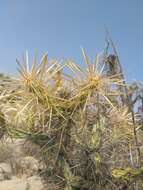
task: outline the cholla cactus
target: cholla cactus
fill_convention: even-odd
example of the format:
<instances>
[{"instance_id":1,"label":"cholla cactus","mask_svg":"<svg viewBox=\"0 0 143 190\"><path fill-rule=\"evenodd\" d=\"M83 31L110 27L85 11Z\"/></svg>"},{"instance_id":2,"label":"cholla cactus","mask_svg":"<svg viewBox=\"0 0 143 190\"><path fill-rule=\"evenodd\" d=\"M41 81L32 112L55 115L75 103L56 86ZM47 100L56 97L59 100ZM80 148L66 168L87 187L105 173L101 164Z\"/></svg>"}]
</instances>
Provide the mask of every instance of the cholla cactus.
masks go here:
<instances>
[{"instance_id":1,"label":"cholla cactus","mask_svg":"<svg viewBox=\"0 0 143 190\"><path fill-rule=\"evenodd\" d=\"M130 180L125 177L117 175L117 169L125 170L129 167L135 169L137 159L139 159L136 153L137 137L135 133L137 127L136 116L131 109L131 104L129 105L129 101L121 102L122 97L129 97L123 89L126 85L119 70L108 74L104 68L107 63L105 58L100 66L99 54L92 64L83 49L83 56L86 64L86 68L80 66L70 60L63 61L55 60L49 61L46 54L44 54L38 66L34 58L31 70L28 61L28 53L26 57L26 63L20 64L18 61L20 77L17 81L17 89L14 88L14 98L10 98L12 93L7 90L5 97L5 103L1 104L6 124L6 130L9 135L13 137L25 138L41 146L41 154L47 167L45 171L42 171L44 179L47 183L47 190L53 190L59 189L64 190L84 190L119 189L118 186L124 188L126 184L129 180L132 188L139 178L132 175ZM68 69L74 73L70 75L63 72Z\"/></svg>"}]
</instances>

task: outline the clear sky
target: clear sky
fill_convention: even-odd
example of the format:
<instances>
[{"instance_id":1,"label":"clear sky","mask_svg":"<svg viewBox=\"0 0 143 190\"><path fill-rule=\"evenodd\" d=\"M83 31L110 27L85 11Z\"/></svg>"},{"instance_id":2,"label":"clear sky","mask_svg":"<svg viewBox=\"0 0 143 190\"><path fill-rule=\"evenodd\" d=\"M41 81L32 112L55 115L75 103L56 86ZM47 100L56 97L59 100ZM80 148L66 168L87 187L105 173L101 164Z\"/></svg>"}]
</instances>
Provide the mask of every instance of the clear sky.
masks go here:
<instances>
[{"instance_id":1,"label":"clear sky","mask_svg":"<svg viewBox=\"0 0 143 190\"><path fill-rule=\"evenodd\" d=\"M43 52L48 51L49 58L57 57L58 58L72 58L81 64L82 58L80 46L84 47L91 58L93 58L96 54L104 49L105 45L105 34L106 28L109 28L110 32L119 52L121 61L124 68L126 76L128 80L143 80L143 0L1 0L0 3L0 71L8 73L16 73L16 58L21 59L23 53L28 49L30 57L34 56L36 49L38 49L40 55Z\"/></svg>"}]
</instances>

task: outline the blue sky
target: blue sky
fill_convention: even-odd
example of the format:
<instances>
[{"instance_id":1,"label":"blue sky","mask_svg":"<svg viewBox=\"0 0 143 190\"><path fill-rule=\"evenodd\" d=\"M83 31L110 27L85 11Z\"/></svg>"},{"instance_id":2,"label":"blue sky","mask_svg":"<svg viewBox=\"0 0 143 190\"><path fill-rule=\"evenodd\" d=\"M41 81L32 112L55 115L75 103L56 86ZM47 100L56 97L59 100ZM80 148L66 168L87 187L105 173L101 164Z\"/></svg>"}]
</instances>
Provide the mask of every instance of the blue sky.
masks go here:
<instances>
[{"instance_id":1,"label":"blue sky","mask_svg":"<svg viewBox=\"0 0 143 190\"><path fill-rule=\"evenodd\" d=\"M143 76L142 72L143 68L143 0L4 0L0 2L0 71L8 73L16 74L16 58L21 59L23 54L27 49L31 58L34 55L37 48L40 54L48 50L49 58L72 58L81 65L82 60L81 46L85 48L92 60L96 54L104 49L105 45L105 34L106 28L108 28L117 47L120 55L121 60L127 80L143 80Z\"/></svg>"}]
</instances>

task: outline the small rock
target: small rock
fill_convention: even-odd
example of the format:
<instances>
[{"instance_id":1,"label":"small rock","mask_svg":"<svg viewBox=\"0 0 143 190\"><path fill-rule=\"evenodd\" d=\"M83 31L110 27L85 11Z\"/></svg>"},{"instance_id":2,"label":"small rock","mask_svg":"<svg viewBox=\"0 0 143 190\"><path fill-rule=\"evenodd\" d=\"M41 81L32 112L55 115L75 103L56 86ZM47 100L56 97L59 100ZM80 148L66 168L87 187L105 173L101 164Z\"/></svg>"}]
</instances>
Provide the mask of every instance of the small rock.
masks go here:
<instances>
[{"instance_id":1,"label":"small rock","mask_svg":"<svg viewBox=\"0 0 143 190\"><path fill-rule=\"evenodd\" d=\"M5 177L3 171L2 172L0 168L0 181L6 180L5 179Z\"/></svg>"},{"instance_id":2,"label":"small rock","mask_svg":"<svg viewBox=\"0 0 143 190\"><path fill-rule=\"evenodd\" d=\"M10 180L11 179L11 175L7 173L6 173L0 169L0 181L6 180Z\"/></svg>"},{"instance_id":3,"label":"small rock","mask_svg":"<svg viewBox=\"0 0 143 190\"><path fill-rule=\"evenodd\" d=\"M1 168L4 172L9 173L10 173L11 175L12 171L10 164L3 162L1 163L0 164L0 170Z\"/></svg>"},{"instance_id":4,"label":"small rock","mask_svg":"<svg viewBox=\"0 0 143 190\"><path fill-rule=\"evenodd\" d=\"M6 163L0 163L0 181L12 179L11 178L12 173L10 165Z\"/></svg>"}]
</instances>

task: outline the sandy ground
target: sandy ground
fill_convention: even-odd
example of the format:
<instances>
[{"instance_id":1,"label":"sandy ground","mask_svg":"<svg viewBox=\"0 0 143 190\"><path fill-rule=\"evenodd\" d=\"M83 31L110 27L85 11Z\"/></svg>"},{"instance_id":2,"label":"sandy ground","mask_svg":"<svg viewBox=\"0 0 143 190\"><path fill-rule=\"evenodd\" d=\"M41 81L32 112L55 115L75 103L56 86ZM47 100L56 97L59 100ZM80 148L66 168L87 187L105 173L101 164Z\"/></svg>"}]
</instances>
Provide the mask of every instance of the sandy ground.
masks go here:
<instances>
[{"instance_id":1,"label":"sandy ground","mask_svg":"<svg viewBox=\"0 0 143 190\"><path fill-rule=\"evenodd\" d=\"M4 180L0 182L0 190L42 190L42 188L43 186L40 178L36 176L33 176L29 178L20 178L22 179L15 177L14 177L9 180Z\"/></svg>"}]
</instances>

